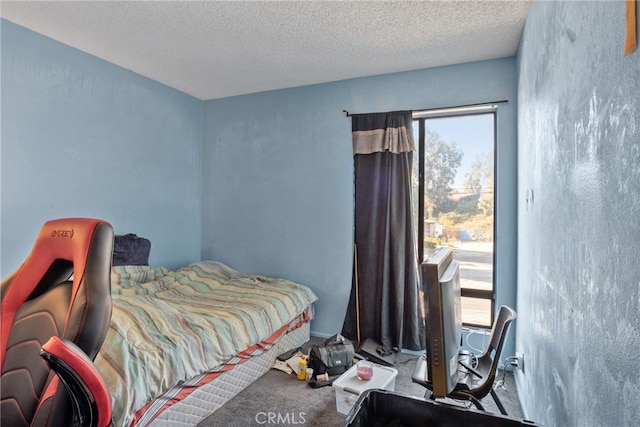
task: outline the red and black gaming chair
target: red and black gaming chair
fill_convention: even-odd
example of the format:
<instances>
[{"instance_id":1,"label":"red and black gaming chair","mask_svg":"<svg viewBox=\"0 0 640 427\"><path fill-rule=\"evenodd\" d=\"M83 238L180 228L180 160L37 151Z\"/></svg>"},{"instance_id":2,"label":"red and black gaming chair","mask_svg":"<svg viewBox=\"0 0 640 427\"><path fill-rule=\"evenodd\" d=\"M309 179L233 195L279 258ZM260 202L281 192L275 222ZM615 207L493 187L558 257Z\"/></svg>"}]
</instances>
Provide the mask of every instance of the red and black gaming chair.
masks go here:
<instances>
[{"instance_id":1,"label":"red and black gaming chair","mask_svg":"<svg viewBox=\"0 0 640 427\"><path fill-rule=\"evenodd\" d=\"M0 289L1 304L0 381L0 425L9 427L34 426L96 426L103 427L111 424L111 407L109 394L100 376L92 362L104 341L111 317L110 272L114 238L111 224L97 219L71 218L50 221L44 224L29 256L17 270L2 281Z\"/></svg>"}]
</instances>

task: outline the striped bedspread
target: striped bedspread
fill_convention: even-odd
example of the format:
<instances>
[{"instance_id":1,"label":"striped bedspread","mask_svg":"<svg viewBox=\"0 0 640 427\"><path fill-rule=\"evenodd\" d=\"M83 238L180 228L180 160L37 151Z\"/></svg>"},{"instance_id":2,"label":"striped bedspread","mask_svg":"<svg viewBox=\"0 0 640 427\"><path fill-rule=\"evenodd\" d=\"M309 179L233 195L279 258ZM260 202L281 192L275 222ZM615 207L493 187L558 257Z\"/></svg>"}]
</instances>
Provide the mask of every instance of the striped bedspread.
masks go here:
<instances>
[{"instance_id":1,"label":"striped bedspread","mask_svg":"<svg viewBox=\"0 0 640 427\"><path fill-rule=\"evenodd\" d=\"M275 279L239 272L221 263L204 261L173 271L160 267L124 266L112 268L112 287L113 309L110 327L104 344L95 361L97 367L104 379L111 394L115 426L129 425L134 412L173 386L209 371L230 360L236 355L268 338L302 314L318 298L309 288L283 279Z\"/></svg>"}]
</instances>

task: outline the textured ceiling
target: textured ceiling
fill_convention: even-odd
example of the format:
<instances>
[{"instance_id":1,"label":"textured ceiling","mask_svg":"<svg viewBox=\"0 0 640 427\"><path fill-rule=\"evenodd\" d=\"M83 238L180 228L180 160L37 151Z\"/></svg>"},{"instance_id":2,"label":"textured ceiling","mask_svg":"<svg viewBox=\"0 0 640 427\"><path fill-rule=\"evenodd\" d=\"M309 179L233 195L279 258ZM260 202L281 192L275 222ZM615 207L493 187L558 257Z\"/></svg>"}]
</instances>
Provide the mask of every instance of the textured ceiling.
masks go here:
<instances>
[{"instance_id":1,"label":"textured ceiling","mask_svg":"<svg viewBox=\"0 0 640 427\"><path fill-rule=\"evenodd\" d=\"M3 18L201 99L205 100L255 92L482 60L513 56L516 52L522 31L529 0L493 1L469 1L256 1L161 1L89 1L1 2L0 11Z\"/></svg>"}]
</instances>

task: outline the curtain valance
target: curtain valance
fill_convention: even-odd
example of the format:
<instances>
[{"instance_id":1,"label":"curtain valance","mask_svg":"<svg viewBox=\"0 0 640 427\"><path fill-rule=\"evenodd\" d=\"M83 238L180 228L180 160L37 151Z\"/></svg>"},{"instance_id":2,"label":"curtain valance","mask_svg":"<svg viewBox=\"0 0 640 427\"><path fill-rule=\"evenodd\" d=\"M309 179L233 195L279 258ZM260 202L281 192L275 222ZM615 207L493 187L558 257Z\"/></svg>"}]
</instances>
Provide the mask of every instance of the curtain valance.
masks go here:
<instances>
[{"instance_id":1,"label":"curtain valance","mask_svg":"<svg viewBox=\"0 0 640 427\"><path fill-rule=\"evenodd\" d=\"M406 152L412 152L416 149L413 138L412 123L412 111L397 111L385 113L357 114L352 115L352 132L353 154L369 154L388 151L396 154Z\"/></svg>"}]
</instances>

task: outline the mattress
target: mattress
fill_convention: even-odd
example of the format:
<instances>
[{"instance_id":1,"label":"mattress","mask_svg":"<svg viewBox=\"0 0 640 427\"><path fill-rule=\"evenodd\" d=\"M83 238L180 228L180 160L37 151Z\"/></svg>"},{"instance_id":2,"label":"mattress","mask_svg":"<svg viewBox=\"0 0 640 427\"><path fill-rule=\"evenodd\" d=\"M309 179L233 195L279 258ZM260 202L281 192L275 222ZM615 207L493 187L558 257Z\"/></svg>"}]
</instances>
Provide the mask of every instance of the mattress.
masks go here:
<instances>
[{"instance_id":1,"label":"mattress","mask_svg":"<svg viewBox=\"0 0 640 427\"><path fill-rule=\"evenodd\" d=\"M205 260L173 271L160 267L136 266L122 266L112 268L112 288L113 310L110 326L105 341L95 361L111 395L114 426L127 426L138 421L146 423L139 415L148 412L149 403L176 399L166 393L177 384L192 390L201 384L189 385L193 381L208 382L253 358L269 351L279 339L309 321L312 315L311 305L317 298L309 288L284 279L276 279L239 272L221 263Z\"/></svg>"},{"instance_id":2,"label":"mattress","mask_svg":"<svg viewBox=\"0 0 640 427\"><path fill-rule=\"evenodd\" d=\"M272 368L278 355L293 348L299 347L309 340L310 331L309 323L305 323L298 328L281 337L271 349L260 355L252 358L246 362L235 366L232 370L224 372L213 380L194 389L180 401L170 406L162 407L164 411L159 414L155 420L148 424L137 424L141 426L149 425L155 427L195 426L222 406ZM147 420L154 411L160 408L156 408L149 413Z\"/></svg>"}]
</instances>

